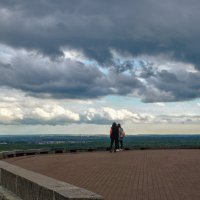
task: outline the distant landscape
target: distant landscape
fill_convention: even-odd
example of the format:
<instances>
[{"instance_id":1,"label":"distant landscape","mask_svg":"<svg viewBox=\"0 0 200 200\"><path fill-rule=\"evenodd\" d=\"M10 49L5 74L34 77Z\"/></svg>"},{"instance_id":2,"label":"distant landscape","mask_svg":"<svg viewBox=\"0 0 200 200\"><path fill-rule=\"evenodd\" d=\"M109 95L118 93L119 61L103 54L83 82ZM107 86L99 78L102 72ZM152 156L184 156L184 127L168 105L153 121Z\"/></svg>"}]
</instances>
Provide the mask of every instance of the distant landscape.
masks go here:
<instances>
[{"instance_id":1,"label":"distant landscape","mask_svg":"<svg viewBox=\"0 0 200 200\"><path fill-rule=\"evenodd\" d=\"M0 137L0 151L17 150L35 149L48 148L48 149L63 148L67 150L78 149L88 149L101 150L105 150L109 148L110 139L109 136L103 135L98 135L92 136L90 135L86 136L78 135L80 136L68 135L32 135L24 136L14 135L10 136L2 135ZM200 135L133 135L127 136L124 140L124 145L126 149L155 149L184 148L182 149L188 148L192 148L196 149L200 148Z\"/></svg>"}]
</instances>

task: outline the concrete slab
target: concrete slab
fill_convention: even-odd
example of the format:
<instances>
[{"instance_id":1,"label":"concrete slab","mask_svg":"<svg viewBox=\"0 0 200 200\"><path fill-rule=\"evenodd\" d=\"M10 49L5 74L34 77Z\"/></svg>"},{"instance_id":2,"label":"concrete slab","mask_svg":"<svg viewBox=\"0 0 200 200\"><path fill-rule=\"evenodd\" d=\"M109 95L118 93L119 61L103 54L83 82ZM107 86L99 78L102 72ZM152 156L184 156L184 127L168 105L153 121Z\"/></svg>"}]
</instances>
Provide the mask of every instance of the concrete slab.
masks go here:
<instances>
[{"instance_id":1,"label":"concrete slab","mask_svg":"<svg viewBox=\"0 0 200 200\"><path fill-rule=\"evenodd\" d=\"M23 156L24 156L24 150L14 150L15 154L16 157Z\"/></svg>"},{"instance_id":2,"label":"concrete slab","mask_svg":"<svg viewBox=\"0 0 200 200\"><path fill-rule=\"evenodd\" d=\"M80 188L70 184L39 174L29 171L2 161L0 161L1 177L0 175L1 181L1 186L6 189L12 192L24 200L59 200L64 199L62 200L79 199L93 199L100 200L104 199L101 196L82 188Z\"/></svg>"},{"instance_id":3,"label":"concrete slab","mask_svg":"<svg viewBox=\"0 0 200 200\"><path fill-rule=\"evenodd\" d=\"M15 157L16 153L15 155L15 151L4 151L0 153L3 155L0 155L4 158L8 158Z\"/></svg>"},{"instance_id":4,"label":"concrete slab","mask_svg":"<svg viewBox=\"0 0 200 200\"><path fill-rule=\"evenodd\" d=\"M103 196L107 200L200 200L200 186L199 182L200 178L200 150L132 150L115 153L105 152L95 152L55 154L22 158L10 158L6 160L11 163L36 172L58 179L94 192Z\"/></svg>"},{"instance_id":5,"label":"concrete slab","mask_svg":"<svg viewBox=\"0 0 200 200\"><path fill-rule=\"evenodd\" d=\"M32 155L39 154L40 153L40 149L27 149L29 150L24 150L24 154L27 155Z\"/></svg>"}]
</instances>

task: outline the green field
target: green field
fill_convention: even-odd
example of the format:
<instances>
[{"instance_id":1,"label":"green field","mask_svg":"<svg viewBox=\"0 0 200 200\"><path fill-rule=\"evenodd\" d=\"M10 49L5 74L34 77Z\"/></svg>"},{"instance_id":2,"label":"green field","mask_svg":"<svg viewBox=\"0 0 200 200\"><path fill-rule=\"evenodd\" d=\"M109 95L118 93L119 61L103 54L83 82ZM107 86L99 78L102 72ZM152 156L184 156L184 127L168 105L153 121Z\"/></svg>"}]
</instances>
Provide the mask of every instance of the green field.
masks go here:
<instances>
[{"instance_id":1,"label":"green field","mask_svg":"<svg viewBox=\"0 0 200 200\"><path fill-rule=\"evenodd\" d=\"M0 136L0 151L17 150L35 149L44 148L52 149L59 148L65 148L66 150L77 149L91 149L104 150L108 148L110 143L110 138L107 136L84 136L62 135L41 135L19 136L14 135L12 136ZM154 149L177 148L200 148L200 135L137 135L135 136L127 136L124 140L124 147L128 149Z\"/></svg>"}]
</instances>

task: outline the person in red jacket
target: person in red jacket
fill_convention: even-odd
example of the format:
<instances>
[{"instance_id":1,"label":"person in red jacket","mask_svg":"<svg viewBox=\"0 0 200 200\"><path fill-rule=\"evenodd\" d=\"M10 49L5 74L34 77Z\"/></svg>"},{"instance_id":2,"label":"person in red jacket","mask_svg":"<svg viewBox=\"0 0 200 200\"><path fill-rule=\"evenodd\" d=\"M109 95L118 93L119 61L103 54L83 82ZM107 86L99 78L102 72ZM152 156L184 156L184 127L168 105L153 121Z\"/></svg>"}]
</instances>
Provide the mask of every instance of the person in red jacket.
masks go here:
<instances>
[{"instance_id":1,"label":"person in red jacket","mask_svg":"<svg viewBox=\"0 0 200 200\"><path fill-rule=\"evenodd\" d=\"M110 147L110 152L112 152L113 143L115 142L115 145L114 152L116 152L118 148L119 144L118 145L119 141L118 142L119 134L119 129L116 123L114 122L112 125L111 129L110 130L110 140L111 138Z\"/></svg>"}]
</instances>

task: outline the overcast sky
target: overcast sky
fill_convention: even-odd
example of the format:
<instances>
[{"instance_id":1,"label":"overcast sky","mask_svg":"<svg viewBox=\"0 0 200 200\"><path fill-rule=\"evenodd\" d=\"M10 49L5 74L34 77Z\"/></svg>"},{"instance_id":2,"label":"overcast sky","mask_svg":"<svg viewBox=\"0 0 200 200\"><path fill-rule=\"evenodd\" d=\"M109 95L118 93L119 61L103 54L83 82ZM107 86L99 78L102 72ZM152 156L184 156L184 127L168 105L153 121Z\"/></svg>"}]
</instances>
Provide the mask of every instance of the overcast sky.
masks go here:
<instances>
[{"instance_id":1,"label":"overcast sky","mask_svg":"<svg viewBox=\"0 0 200 200\"><path fill-rule=\"evenodd\" d=\"M198 125L200 121L200 28L199 24L200 14L200 2L196 0L169 0L165 2L158 0L128 0L124 1L118 0L36 0L32 1L18 0L0 0L0 134L25 133L61 133L80 134L84 133L93 134L99 133L106 134L113 121L120 122L130 134L145 133L167 133L168 128L170 133L200 133Z\"/></svg>"}]
</instances>

